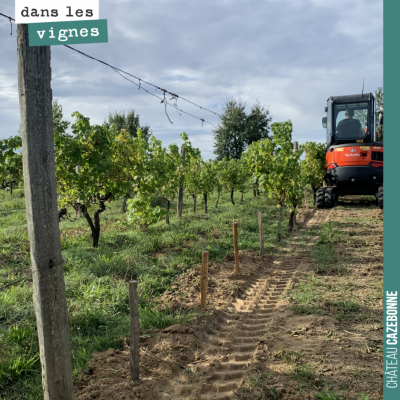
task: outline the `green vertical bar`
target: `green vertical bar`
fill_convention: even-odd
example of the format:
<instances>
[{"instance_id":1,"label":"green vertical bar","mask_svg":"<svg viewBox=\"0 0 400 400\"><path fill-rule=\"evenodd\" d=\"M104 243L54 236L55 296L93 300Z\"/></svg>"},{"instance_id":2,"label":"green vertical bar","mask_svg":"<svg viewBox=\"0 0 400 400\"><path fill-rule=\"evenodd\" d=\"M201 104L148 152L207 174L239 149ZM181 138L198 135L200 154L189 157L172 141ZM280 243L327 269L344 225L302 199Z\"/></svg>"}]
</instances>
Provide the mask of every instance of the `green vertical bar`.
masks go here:
<instances>
[{"instance_id":1,"label":"green vertical bar","mask_svg":"<svg viewBox=\"0 0 400 400\"><path fill-rule=\"evenodd\" d=\"M400 80L399 76L400 70L400 0L384 0L384 165L384 291L383 295L384 307L384 330L383 334L384 346L383 375L384 400L400 400L400 383L398 379L399 346L398 339L398 317L397 302L400 291L400 265L398 261L400 254L399 250L400 242L400 178L398 161L400 148L399 110Z\"/></svg>"}]
</instances>

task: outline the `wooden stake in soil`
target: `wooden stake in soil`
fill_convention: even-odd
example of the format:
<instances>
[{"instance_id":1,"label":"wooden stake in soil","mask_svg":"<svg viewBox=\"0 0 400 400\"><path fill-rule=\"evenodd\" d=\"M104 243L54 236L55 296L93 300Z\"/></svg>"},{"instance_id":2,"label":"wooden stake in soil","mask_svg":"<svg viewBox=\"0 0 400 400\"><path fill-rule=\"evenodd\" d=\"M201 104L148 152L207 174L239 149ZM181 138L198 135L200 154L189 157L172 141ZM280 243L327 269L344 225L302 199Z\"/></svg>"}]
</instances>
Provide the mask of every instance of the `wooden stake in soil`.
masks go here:
<instances>
[{"instance_id":1,"label":"wooden stake in soil","mask_svg":"<svg viewBox=\"0 0 400 400\"><path fill-rule=\"evenodd\" d=\"M209 254L207 251L203 251L202 256L201 278L200 283L200 298L201 308L204 309L206 308L207 285L208 281L208 262Z\"/></svg>"},{"instance_id":2,"label":"wooden stake in soil","mask_svg":"<svg viewBox=\"0 0 400 400\"><path fill-rule=\"evenodd\" d=\"M309 207L308 200L308 193L306 188L304 191L305 196L306 210L307 212Z\"/></svg>"},{"instance_id":3,"label":"wooden stake in soil","mask_svg":"<svg viewBox=\"0 0 400 400\"><path fill-rule=\"evenodd\" d=\"M137 281L129 281L129 293L130 311L131 325L130 348L130 376L132 380L139 380L139 315L137 293Z\"/></svg>"},{"instance_id":4,"label":"wooden stake in soil","mask_svg":"<svg viewBox=\"0 0 400 400\"><path fill-rule=\"evenodd\" d=\"M17 35L18 88L20 108L25 202L32 269L33 291L33 302L36 316L42 374L43 399L48 400L74 400L71 356L69 338L69 326L59 225L56 188L51 79L51 68L50 64L51 54L50 46L28 47L28 24L17 24Z\"/></svg>"},{"instance_id":5,"label":"wooden stake in soil","mask_svg":"<svg viewBox=\"0 0 400 400\"><path fill-rule=\"evenodd\" d=\"M234 245L234 249L235 267L235 273L239 273L240 271L239 265L238 246L238 229L237 222L234 222L233 225L233 229Z\"/></svg>"},{"instance_id":6,"label":"wooden stake in soil","mask_svg":"<svg viewBox=\"0 0 400 400\"><path fill-rule=\"evenodd\" d=\"M184 193L183 182L181 188L180 186L178 191L177 208L177 218L181 218L182 217L183 207L183 199ZM182 159L182 163L184 167L185 165L185 147L181 147L181 150L180 155Z\"/></svg>"},{"instance_id":7,"label":"wooden stake in soil","mask_svg":"<svg viewBox=\"0 0 400 400\"><path fill-rule=\"evenodd\" d=\"M262 257L264 254L264 243L263 232L262 217L262 213L260 210L258 213L259 235L260 239L260 256Z\"/></svg>"}]
</instances>

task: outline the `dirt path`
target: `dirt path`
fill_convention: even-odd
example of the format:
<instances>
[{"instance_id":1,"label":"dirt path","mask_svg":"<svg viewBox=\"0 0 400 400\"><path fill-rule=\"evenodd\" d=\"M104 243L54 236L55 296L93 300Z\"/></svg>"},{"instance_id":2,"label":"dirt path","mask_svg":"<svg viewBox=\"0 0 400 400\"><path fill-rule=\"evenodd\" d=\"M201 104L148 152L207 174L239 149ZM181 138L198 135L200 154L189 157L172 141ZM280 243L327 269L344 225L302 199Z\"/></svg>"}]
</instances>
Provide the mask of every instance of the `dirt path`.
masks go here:
<instances>
[{"instance_id":1,"label":"dirt path","mask_svg":"<svg viewBox=\"0 0 400 400\"><path fill-rule=\"evenodd\" d=\"M170 380L164 389L162 398L184 399L193 398L222 400L230 398L231 392L239 387L245 374L245 369L257 348L259 341L264 335L265 329L270 321L280 294L284 291L291 280L295 265L287 265L274 271L273 277L268 279L262 278L262 274L257 275L250 284L246 295L237 299L233 306L235 311L231 313L221 312L219 317L215 319L206 330L198 335L198 339L213 352L223 354L218 361L204 363L197 371L203 370L204 374L198 382L191 382L190 378L178 381Z\"/></svg>"},{"instance_id":2,"label":"dirt path","mask_svg":"<svg viewBox=\"0 0 400 400\"><path fill-rule=\"evenodd\" d=\"M322 377L304 364L297 363L302 354L314 354L326 361L327 354L331 353L333 365L336 356L341 357L334 343L337 321L328 315L294 315L285 297L292 287L298 285L303 273L313 270L316 260L309 254L319 236L318 230L325 222L342 217L343 210L312 210L307 217L302 215L304 232L316 230L316 234L305 236L301 231L294 232L291 244L278 255L262 259L249 252L241 252L242 275L237 276L232 273L232 258L230 254L223 262L211 267L210 296L207 321L199 320L187 326L174 326L152 337L141 338L141 370L142 382L138 384L129 380L129 350L96 353L90 365L91 375L84 377L77 386L77 400L96 399L183 399L187 400L258 399L315 399L314 394L301 388L311 384L317 391ZM175 289L190 288L185 294L186 309L196 309L198 302L196 272L180 278ZM176 308L183 301L172 293L164 295L164 300ZM324 363L320 372L327 374L336 369ZM357 218L357 212L349 211L346 215ZM333 338L328 344L323 337ZM377 356L374 362L380 362Z\"/></svg>"},{"instance_id":3,"label":"dirt path","mask_svg":"<svg viewBox=\"0 0 400 400\"><path fill-rule=\"evenodd\" d=\"M292 278L293 284L278 305L264 337L247 369L246 378L231 398L242 400L282 399L293 400L314 399L355 400L382 400L382 277L383 273L382 244L382 212L377 209L344 205L320 217L317 213L302 235L294 236L291 247L286 250L287 255L277 258L281 261L299 259L298 267ZM325 222L324 229L313 229L312 224L317 228L321 222ZM304 256L302 261L298 256Z\"/></svg>"}]
</instances>

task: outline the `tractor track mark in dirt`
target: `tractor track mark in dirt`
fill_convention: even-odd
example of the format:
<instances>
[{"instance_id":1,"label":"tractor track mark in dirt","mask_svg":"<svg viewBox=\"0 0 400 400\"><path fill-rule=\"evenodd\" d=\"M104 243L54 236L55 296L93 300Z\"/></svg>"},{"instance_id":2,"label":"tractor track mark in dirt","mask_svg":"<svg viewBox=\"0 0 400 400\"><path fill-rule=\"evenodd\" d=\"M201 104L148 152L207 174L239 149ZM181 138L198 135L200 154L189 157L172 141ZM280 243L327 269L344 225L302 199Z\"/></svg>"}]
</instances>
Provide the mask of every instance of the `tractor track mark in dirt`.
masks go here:
<instances>
[{"instance_id":1,"label":"tractor track mark in dirt","mask_svg":"<svg viewBox=\"0 0 400 400\"><path fill-rule=\"evenodd\" d=\"M201 333L198 338L207 345L211 352L218 353L223 353L222 360L215 365L215 369L211 368L204 380L196 385L187 384L183 381L170 380L161 398L166 399L214 399L218 400L229 399L233 390L239 388L245 375L245 368L256 350L259 341L272 318L275 306L280 296L290 283L293 273L297 267L291 264L281 269L276 271L271 279L255 278L247 295L244 299L237 299L232 306L236 311L232 313L221 312L220 317L213 321L205 332Z\"/></svg>"},{"instance_id":2,"label":"tractor track mark in dirt","mask_svg":"<svg viewBox=\"0 0 400 400\"><path fill-rule=\"evenodd\" d=\"M223 356L219 360L205 366L203 380L191 385L186 378L180 380L170 379L160 395L159 399L182 400L227 400L235 398L234 393L242 384L246 376L247 366L257 352L259 343L263 343L263 338L268 327L273 319L275 310L280 297L292 282L294 277L301 268L308 263L301 257L289 258L285 256L276 258L274 262L280 269L275 270L272 278L255 277L247 296L243 299L238 298L232 306L235 311L231 313L221 312L221 316L213 321L206 330L198 335L199 340L208 347L205 352L209 351ZM304 228L319 227L328 220L332 210L318 210L314 213L310 212L305 217ZM313 242L315 238L311 237L309 242Z\"/></svg>"}]
</instances>

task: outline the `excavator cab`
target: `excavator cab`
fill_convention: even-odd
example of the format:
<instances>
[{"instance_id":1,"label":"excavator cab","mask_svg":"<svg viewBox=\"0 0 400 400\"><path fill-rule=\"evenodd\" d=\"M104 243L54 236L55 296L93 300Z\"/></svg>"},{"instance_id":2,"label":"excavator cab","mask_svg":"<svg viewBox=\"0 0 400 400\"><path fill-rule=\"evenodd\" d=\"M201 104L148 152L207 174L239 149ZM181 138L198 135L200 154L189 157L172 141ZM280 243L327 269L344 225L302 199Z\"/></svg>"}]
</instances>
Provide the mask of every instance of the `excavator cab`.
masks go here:
<instances>
[{"instance_id":1,"label":"excavator cab","mask_svg":"<svg viewBox=\"0 0 400 400\"><path fill-rule=\"evenodd\" d=\"M326 174L324 178L326 185L317 191L317 208L329 208L337 204L339 196L352 195L375 195L378 206L383 207L383 143L377 141L375 114L375 100L372 93L358 95L340 96L329 97L325 111L328 115L322 119L322 124L326 131ZM383 119L379 118L379 123L383 123Z\"/></svg>"}]
</instances>

